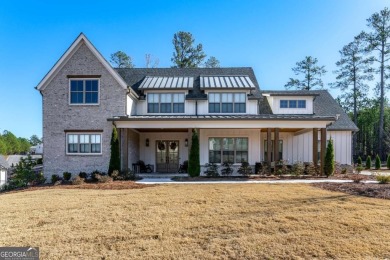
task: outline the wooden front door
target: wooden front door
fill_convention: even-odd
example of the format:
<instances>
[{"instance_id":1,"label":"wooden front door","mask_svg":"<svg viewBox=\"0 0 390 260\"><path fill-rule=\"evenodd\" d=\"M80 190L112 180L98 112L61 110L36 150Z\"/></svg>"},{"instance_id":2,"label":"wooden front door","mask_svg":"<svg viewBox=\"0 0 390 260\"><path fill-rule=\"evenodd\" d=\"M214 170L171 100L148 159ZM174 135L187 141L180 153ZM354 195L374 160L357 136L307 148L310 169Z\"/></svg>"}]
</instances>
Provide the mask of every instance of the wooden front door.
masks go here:
<instances>
[{"instance_id":1,"label":"wooden front door","mask_svg":"<svg viewBox=\"0 0 390 260\"><path fill-rule=\"evenodd\" d=\"M156 172L167 173L173 173L178 171L179 165L179 141L175 140L157 140L156 143Z\"/></svg>"}]
</instances>

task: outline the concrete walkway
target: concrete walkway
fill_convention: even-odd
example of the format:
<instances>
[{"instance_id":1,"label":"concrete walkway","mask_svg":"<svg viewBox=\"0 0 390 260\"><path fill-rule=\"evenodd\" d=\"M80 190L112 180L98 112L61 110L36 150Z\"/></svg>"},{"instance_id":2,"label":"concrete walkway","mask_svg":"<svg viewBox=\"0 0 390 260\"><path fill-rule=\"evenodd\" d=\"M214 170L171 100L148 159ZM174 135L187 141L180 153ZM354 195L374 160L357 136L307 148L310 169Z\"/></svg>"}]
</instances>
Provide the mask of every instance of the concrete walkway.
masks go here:
<instances>
[{"instance_id":1,"label":"concrete walkway","mask_svg":"<svg viewBox=\"0 0 390 260\"><path fill-rule=\"evenodd\" d=\"M316 180L256 180L234 181L179 181L174 181L169 178L146 178L135 182L142 184L297 184L320 183L328 182L337 183L343 183L354 182L351 180L334 180L330 179ZM361 183L379 183L376 181L364 181Z\"/></svg>"}]
</instances>

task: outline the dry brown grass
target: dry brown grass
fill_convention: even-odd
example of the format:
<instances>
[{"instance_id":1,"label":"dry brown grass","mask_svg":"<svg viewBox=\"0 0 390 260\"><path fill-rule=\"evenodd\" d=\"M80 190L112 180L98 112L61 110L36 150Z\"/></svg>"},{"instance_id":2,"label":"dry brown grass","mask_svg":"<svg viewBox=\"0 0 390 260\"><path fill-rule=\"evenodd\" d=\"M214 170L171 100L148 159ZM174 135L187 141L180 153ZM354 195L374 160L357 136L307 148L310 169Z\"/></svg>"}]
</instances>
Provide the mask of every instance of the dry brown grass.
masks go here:
<instances>
[{"instance_id":1,"label":"dry brown grass","mask_svg":"<svg viewBox=\"0 0 390 260\"><path fill-rule=\"evenodd\" d=\"M390 201L356 196L323 190L308 185L224 184L210 184L206 185L170 185L150 187L145 189L117 190L75 190L53 189L0 195L1 204L0 213L0 246L39 246L43 259L149 259L154 258L173 259L236 259L283 258L287 259L304 258L390 258Z\"/></svg>"}]
</instances>

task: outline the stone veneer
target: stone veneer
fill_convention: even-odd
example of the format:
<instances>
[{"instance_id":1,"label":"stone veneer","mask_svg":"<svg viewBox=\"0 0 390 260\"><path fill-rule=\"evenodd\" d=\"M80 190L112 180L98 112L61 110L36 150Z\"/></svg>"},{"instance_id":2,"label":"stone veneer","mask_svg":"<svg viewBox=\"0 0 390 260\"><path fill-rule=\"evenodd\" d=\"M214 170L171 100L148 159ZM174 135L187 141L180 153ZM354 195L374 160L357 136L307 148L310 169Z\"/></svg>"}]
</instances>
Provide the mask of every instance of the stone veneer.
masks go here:
<instances>
[{"instance_id":1,"label":"stone veneer","mask_svg":"<svg viewBox=\"0 0 390 260\"><path fill-rule=\"evenodd\" d=\"M48 85L41 91L43 98L43 139L45 146L43 159L44 165L44 173L49 181L52 174L58 174L61 176L64 171L70 172L75 175L82 171L89 172L96 170L107 172L110 156L110 142L112 130L112 122L108 122L107 118L120 115L125 115L126 107L126 94L127 90L123 89L104 66L100 62L81 40L80 46ZM100 80L100 105L69 105L69 82L68 75L101 75ZM66 155L66 130L102 130L102 155Z\"/></svg>"}]
</instances>

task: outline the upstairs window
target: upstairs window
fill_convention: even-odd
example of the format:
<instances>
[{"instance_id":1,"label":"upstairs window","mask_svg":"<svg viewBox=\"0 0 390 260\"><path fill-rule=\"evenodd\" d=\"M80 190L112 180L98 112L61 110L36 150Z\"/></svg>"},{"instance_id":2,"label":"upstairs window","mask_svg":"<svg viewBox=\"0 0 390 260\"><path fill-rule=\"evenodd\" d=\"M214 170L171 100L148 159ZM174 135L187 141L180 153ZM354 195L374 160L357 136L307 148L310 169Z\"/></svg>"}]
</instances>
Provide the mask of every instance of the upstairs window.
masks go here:
<instances>
[{"instance_id":1,"label":"upstairs window","mask_svg":"<svg viewBox=\"0 0 390 260\"><path fill-rule=\"evenodd\" d=\"M306 100L280 100L280 108L306 108Z\"/></svg>"},{"instance_id":2,"label":"upstairs window","mask_svg":"<svg viewBox=\"0 0 390 260\"><path fill-rule=\"evenodd\" d=\"M99 102L99 80L95 79L88 79L84 80L78 79L74 79L70 80L70 104L98 104Z\"/></svg>"},{"instance_id":3,"label":"upstairs window","mask_svg":"<svg viewBox=\"0 0 390 260\"><path fill-rule=\"evenodd\" d=\"M246 97L245 93L209 93L209 113L245 113L246 111Z\"/></svg>"},{"instance_id":4,"label":"upstairs window","mask_svg":"<svg viewBox=\"0 0 390 260\"><path fill-rule=\"evenodd\" d=\"M147 106L148 113L184 113L184 93L152 93L147 95L147 99L148 105Z\"/></svg>"}]
</instances>

